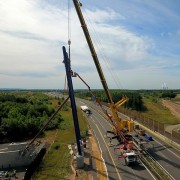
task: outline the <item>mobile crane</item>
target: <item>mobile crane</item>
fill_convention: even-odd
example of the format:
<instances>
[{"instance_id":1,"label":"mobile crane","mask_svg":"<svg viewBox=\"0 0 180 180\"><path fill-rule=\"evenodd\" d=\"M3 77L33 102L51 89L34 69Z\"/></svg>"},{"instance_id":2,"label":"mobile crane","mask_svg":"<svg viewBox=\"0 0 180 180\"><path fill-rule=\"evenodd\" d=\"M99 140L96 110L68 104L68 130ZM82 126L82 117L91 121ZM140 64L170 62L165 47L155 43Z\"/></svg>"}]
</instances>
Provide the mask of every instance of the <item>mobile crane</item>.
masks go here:
<instances>
[{"instance_id":1,"label":"mobile crane","mask_svg":"<svg viewBox=\"0 0 180 180\"><path fill-rule=\"evenodd\" d=\"M96 52L92 41L86 24L82 13L81 8L82 4L77 0L73 0L74 5L80 22L82 28L87 42L93 59L97 70L101 81L102 85L107 97L108 101L110 105L110 108L112 112L112 118L106 111L106 114L110 120L113 126L113 130L115 134L119 137L120 140L124 142L124 144L128 144L128 142L124 135L125 135L125 132L132 132L133 130L133 122L134 121L121 119L118 115L118 108L126 102L128 101L128 99L125 95L119 102L115 103L114 103L111 95L104 75Z\"/></svg>"}]
</instances>

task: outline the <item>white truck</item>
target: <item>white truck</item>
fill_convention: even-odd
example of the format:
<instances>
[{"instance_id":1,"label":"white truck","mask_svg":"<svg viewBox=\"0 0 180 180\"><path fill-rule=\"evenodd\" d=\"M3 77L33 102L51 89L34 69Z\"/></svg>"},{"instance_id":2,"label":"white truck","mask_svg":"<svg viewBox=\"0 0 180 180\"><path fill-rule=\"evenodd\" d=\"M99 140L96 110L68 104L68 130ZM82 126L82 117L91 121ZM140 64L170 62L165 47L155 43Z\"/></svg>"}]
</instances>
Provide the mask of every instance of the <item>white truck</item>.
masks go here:
<instances>
[{"instance_id":1,"label":"white truck","mask_svg":"<svg viewBox=\"0 0 180 180\"><path fill-rule=\"evenodd\" d=\"M136 163L137 161L137 156L134 151L130 151L132 152L127 152L123 154L125 159L125 164L128 165L133 164L131 163Z\"/></svg>"},{"instance_id":2,"label":"white truck","mask_svg":"<svg viewBox=\"0 0 180 180\"><path fill-rule=\"evenodd\" d=\"M124 146L120 146L120 147L114 149L120 149L121 155L117 157L120 158L124 158L125 162L126 166L127 165L135 164L137 161L138 155L134 150L130 149L124 149Z\"/></svg>"},{"instance_id":3,"label":"white truck","mask_svg":"<svg viewBox=\"0 0 180 180\"><path fill-rule=\"evenodd\" d=\"M83 105L85 106L80 106L81 110L85 112L85 113L89 115L90 113L91 115L91 111L87 106Z\"/></svg>"}]
</instances>

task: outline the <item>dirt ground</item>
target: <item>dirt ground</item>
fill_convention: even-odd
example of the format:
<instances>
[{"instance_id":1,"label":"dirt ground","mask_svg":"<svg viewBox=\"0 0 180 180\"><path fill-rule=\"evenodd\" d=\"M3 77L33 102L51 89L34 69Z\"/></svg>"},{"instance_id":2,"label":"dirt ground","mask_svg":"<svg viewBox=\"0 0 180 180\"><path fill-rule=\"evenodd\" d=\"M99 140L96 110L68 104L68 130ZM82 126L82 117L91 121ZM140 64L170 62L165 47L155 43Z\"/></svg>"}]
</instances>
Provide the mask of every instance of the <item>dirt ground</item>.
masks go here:
<instances>
[{"instance_id":1,"label":"dirt ground","mask_svg":"<svg viewBox=\"0 0 180 180\"><path fill-rule=\"evenodd\" d=\"M166 131L167 131L171 133L172 131L172 130L176 129L180 129L180 102L176 101L178 102L174 102L170 100L162 100L162 104L169 109L174 116L179 120L179 124L175 125L171 125L166 127Z\"/></svg>"},{"instance_id":2,"label":"dirt ground","mask_svg":"<svg viewBox=\"0 0 180 180\"><path fill-rule=\"evenodd\" d=\"M96 141L91 131L88 139L86 142L86 148L83 149L84 153L84 166L82 169L78 169L77 166L77 162L76 160L72 161L72 174L69 179L74 180L85 180L83 179L89 180L96 179L107 180L108 178L107 172L105 167L103 159L102 159L100 150ZM75 174L76 172L76 176Z\"/></svg>"},{"instance_id":3,"label":"dirt ground","mask_svg":"<svg viewBox=\"0 0 180 180\"><path fill-rule=\"evenodd\" d=\"M174 116L176 116L180 121L180 102L173 102L169 100L162 100L162 104L169 109Z\"/></svg>"}]
</instances>

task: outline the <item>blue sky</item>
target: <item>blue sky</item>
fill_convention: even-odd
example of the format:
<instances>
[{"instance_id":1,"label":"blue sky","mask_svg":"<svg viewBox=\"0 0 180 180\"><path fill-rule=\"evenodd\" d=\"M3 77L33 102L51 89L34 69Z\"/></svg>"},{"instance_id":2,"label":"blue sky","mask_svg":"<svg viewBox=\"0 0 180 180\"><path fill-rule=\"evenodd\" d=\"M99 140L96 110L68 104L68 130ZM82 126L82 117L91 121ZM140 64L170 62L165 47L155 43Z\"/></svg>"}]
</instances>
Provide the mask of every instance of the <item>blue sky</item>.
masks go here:
<instances>
[{"instance_id":1,"label":"blue sky","mask_svg":"<svg viewBox=\"0 0 180 180\"><path fill-rule=\"evenodd\" d=\"M108 84L109 88L140 89L161 89L164 84L170 89L180 89L180 0L143 0L115 0L111 1L107 0L96 1L88 0L82 0L82 10L91 35ZM67 47L68 35L68 0L0 0L0 65L0 88L56 88L60 89L64 88L65 69L63 62L62 45ZM86 42L72 2L70 0L70 35L72 43L71 48L71 57L72 69L81 75L87 82L91 88L102 88L98 75ZM86 88L78 79L73 79L74 84L74 88Z\"/></svg>"}]
</instances>

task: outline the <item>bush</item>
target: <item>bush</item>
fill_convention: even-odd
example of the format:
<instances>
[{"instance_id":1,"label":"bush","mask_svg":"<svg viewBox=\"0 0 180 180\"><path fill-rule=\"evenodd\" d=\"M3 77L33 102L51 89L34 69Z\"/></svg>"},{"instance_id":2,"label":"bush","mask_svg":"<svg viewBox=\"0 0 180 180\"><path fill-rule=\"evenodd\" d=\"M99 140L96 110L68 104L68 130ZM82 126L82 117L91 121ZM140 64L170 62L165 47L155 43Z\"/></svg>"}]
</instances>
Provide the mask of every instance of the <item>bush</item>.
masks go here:
<instances>
[{"instance_id":1,"label":"bush","mask_svg":"<svg viewBox=\"0 0 180 180\"><path fill-rule=\"evenodd\" d=\"M45 98L43 94L37 93L39 94L33 94L30 98L28 93L25 97L24 93L22 98L18 94L17 96L10 94L0 94L0 101L1 99L0 106L0 142L3 142L3 139L9 139L9 141L17 141L25 139L31 138L37 134L37 133L48 120L52 115L55 111L55 109L48 104L50 103L47 103L48 98L46 96ZM52 120L53 121L49 124L48 129L54 129L58 128L59 124L61 123L62 119L60 114L59 114ZM29 101L27 100L30 99Z\"/></svg>"},{"instance_id":2,"label":"bush","mask_svg":"<svg viewBox=\"0 0 180 180\"><path fill-rule=\"evenodd\" d=\"M85 130L80 132L81 138L85 138L88 134L88 130Z\"/></svg>"},{"instance_id":3,"label":"bush","mask_svg":"<svg viewBox=\"0 0 180 180\"><path fill-rule=\"evenodd\" d=\"M58 150L60 148L60 144L53 144L52 147L53 149Z\"/></svg>"}]
</instances>

